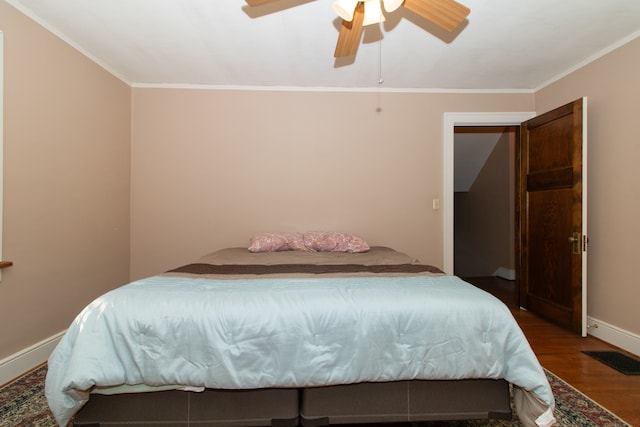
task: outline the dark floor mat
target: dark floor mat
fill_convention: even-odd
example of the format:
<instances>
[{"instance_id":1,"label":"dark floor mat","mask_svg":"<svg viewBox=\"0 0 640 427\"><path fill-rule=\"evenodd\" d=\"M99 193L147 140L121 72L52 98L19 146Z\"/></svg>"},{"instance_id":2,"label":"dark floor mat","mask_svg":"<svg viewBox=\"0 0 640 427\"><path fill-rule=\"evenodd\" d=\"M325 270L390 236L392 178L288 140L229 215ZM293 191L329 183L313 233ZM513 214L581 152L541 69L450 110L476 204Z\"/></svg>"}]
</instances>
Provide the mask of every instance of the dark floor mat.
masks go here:
<instances>
[{"instance_id":1,"label":"dark floor mat","mask_svg":"<svg viewBox=\"0 0 640 427\"><path fill-rule=\"evenodd\" d=\"M583 351L583 353L627 375L640 375L640 360L637 360L617 351Z\"/></svg>"}]
</instances>

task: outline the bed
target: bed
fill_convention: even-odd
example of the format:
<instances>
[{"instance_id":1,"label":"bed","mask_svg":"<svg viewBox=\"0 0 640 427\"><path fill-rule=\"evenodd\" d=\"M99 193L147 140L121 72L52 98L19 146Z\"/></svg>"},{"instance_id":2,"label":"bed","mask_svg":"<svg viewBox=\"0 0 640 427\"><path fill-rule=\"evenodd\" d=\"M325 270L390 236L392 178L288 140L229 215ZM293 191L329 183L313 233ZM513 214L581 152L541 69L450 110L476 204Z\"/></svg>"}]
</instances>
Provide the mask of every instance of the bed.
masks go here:
<instances>
[{"instance_id":1,"label":"bed","mask_svg":"<svg viewBox=\"0 0 640 427\"><path fill-rule=\"evenodd\" d=\"M249 252L246 247L224 249L205 256L191 264L120 287L96 299L78 315L49 359L45 393L51 410L60 426L173 425L247 426L252 425L288 426L498 418L511 418L511 399L523 425L553 425L554 399L545 374L508 308L494 297L457 278L386 247L372 247L360 253L293 250L273 252Z\"/></svg>"}]
</instances>

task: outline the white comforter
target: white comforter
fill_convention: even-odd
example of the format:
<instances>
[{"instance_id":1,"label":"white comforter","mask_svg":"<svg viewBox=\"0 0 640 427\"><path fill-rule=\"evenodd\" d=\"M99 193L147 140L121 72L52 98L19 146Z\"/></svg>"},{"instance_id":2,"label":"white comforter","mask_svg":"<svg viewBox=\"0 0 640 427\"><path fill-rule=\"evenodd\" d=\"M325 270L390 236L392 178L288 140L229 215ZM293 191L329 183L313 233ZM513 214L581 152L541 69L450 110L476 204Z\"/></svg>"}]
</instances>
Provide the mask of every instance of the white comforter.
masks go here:
<instances>
[{"instance_id":1,"label":"white comforter","mask_svg":"<svg viewBox=\"0 0 640 427\"><path fill-rule=\"evenodd\" d=\"M544 373L523 334L506 306L490 295L453 276L427 277L255 279L234 281L157 276L131 283L99 297L79 314L50 358L45 392L50 406L59 424L63 427L88 399L88 391L97 386L144 385L155 386L168 384L232 389L274 387L298 387L372 381L423 379L503 378L544 404L546 410L537 419L538 425L551 425L554 398Z\"/></svg>"}]
</instances>

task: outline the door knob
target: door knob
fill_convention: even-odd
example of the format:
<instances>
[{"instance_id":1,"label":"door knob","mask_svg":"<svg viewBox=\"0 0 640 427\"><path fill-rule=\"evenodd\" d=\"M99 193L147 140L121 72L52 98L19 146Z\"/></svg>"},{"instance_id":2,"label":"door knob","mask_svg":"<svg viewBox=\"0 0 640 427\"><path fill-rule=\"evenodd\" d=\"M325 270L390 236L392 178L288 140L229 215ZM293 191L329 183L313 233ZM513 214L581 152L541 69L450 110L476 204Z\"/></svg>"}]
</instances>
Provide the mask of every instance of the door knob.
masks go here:
<instances>
[{"instance_id":1,"label":"door knob","mask_svg":"<svg viewBox=\"0 0 640 427\"><path fill-rule=\"evenodd\" d=\"M573 248L572 252L574 253L572 254L581 254L581 249L582 245L581 238L581 233L579 232L574 232L568 239L569 242L572 243Z\"/></svg>"}]
</instances>

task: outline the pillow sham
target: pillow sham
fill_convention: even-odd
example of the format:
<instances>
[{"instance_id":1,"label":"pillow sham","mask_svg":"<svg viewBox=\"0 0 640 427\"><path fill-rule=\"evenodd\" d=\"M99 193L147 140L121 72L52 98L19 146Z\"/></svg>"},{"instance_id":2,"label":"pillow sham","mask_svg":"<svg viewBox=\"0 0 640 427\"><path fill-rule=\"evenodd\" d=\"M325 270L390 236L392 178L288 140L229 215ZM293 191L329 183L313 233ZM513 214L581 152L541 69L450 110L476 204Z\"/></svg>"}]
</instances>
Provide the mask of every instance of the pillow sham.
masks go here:
<instances>
[{"instance_id":1,"label":"pillow sham","mask_svg":"<svg viewBox=\"0 0 640 427\"><path fill-rule=\"evenodd\" d=\"M306 250L304 242L303 233L295 232L278 232L276 233L267 233L257 234L251 237L250 244L248 248L249 252L271 252L295 250Z\"/></svg>"},{"instance_id":2,"label":"pillow sham","mask_svg":"<svg viewBox=\"0 0 640 427\"><path fill-rule=\"evenodd\" d=\"M359 237L352 234L335 232L312 231L304 233L304 245L307 250L322 252L347 252L356 253L369 251L370 247L364 240Z\"/></svg>"}]
</instances>

